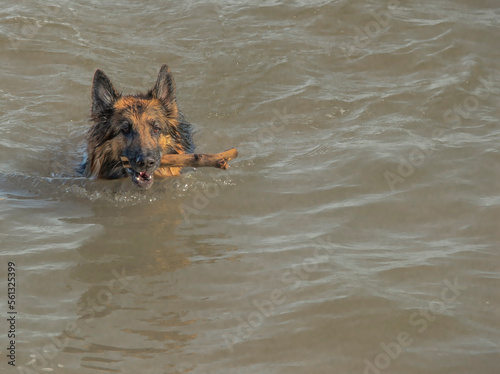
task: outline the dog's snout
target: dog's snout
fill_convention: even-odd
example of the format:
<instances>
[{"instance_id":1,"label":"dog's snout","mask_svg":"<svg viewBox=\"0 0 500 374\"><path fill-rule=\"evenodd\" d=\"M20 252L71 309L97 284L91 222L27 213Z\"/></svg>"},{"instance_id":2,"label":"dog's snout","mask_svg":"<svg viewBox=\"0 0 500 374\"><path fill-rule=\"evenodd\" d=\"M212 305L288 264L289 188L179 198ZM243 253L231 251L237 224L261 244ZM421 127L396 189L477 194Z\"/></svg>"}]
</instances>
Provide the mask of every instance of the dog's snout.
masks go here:
<instances>
[{"instance_id":1,"label":"dog's snout","mask_svg":"<svg viewBox=\"0 0 500 374\"><path fill-rule=\"evenodd\" d=\"M142 156L137 157L136 162L137 166L141 168L150 168L156 165L156 161L155 157L151 156L152 155L146 156L140 155Z\"/></svg>"}]
</instances>

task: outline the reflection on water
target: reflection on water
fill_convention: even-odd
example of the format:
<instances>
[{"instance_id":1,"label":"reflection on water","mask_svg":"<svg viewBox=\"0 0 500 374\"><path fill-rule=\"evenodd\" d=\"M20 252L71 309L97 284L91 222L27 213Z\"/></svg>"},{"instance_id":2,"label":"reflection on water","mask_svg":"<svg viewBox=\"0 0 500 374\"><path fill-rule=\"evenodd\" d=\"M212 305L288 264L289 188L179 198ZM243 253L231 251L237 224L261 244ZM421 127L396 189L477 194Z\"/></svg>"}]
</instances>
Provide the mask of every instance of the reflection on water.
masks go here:
<instances>
[{"instance_id":1,"label":"reflection on water","mask_svg":"<svg viewBox=\"0 0 500 374\"><path fill-rule=\"evenodd\" d=\"M0 234L2 263L17 263L18 305L17 365L23 372L272 373L371 373L497 373L500 362L498 222L500 218L498 128L499 73L496 34L499 13L496 1L408 4L401 2L321 1L285 3L272 0L253 5L226 1L115 3L49 1L41 5L27 0L0 9L1 82L0 89ZM240 155L227 171L212 169L189 170L177 179L157 180L149 191L138 191L129 180L106 181L81 178L74 172L82 158L89 111L91 78L96 67L107 71L127 93L151 88L162 63L168 63L176 77L179 105L196 128L195 141L199 152L217 152L236 146Z\"/></svg>"}]
</instances>

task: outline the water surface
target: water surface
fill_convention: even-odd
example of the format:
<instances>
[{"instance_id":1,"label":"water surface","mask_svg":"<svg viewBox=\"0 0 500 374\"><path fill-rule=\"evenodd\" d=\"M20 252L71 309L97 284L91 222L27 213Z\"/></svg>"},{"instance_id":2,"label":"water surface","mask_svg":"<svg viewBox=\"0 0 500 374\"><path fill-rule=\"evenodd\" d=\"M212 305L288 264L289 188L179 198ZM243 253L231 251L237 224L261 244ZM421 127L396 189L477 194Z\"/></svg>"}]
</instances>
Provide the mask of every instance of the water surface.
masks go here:
<instances>
[{"instance_id":1,"label":"water surface","mask_svg":"<svg viewBox=\"0 0 500 374\"><path fill-rule=\"evenodd\" d=\"M392 1L261 1L113 2L49 0L43 3L25 0L0 9L0 127L1 277L6 280L8 261L15 262L17 278L17 367L27 371L65 373L467 373L497 373L500 364L499 229L500 208L499 95L498 43L500 11L496 1L430 1L411 3ZM241 154L228 171L210 169L190 170L178 178L156 182L150 191L137 191L129 180L107 181L82 179L73 171L82 158L90 108L90 83L95 68L103 69L122 92L133 93L152 88L161 64L168 63L176 79L179 105L196 128L195 141L199 152L217 152L236 146ZM1 361L4 372L16 370L8 366L3 335ZM0 298L3 319L7 318L6 294Z\"/></svg>"}]
</instances>

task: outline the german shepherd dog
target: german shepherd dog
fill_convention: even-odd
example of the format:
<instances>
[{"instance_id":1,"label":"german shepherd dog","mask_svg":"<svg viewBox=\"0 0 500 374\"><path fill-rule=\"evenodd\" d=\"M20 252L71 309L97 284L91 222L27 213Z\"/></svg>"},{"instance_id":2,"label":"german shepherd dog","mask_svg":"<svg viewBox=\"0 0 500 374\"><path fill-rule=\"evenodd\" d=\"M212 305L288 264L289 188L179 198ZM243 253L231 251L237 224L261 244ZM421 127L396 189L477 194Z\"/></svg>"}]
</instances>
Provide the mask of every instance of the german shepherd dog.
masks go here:
<instances>
[{"instance_id":1,"label":"german shepherd dog","mask_svg":"<svg viewBox=\"0 0 500 374\"><path fill-rule=\"evenodd\" d=\"M123 95L115 90L110 80L101 70L97 69L93 77L92 92L91 126L87 135L87 159L81 164L80 169L84 176L111 179L130 177L134 184L144 190L151 187L155 178L180 175L181 167L161 167L162 154L177 154L192 153L194 149L191 126L186 120L178 108L175 93L175 85L173 77L167 65L162 65L154 87L145 94ZM127 165L121 162L122 155L130 161Z\"/></svg>"}]
</instances>

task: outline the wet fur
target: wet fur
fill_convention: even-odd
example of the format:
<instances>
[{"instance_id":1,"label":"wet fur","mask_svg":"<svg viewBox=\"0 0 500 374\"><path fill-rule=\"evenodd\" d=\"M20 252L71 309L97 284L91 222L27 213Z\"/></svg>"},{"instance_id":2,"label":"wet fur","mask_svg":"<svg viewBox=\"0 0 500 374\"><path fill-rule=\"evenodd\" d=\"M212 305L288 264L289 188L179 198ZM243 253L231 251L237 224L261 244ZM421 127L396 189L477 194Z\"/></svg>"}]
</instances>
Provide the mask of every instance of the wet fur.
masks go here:
<instances>
[{"instance_id":1,"label":"wet fur","mask_svg":"<svg viewBox=\"0 0 500 374\"><path fill-rule=\"evenodd\" d=\"M96 70L93 80L92 97L91 126L87 135L87 159L81 166L81 170L84 176L108 179L124 178L143 172L159 177L175 176L180 174L181 168L160 166L161 155L190 153L194 151L190 125L179 110L175 94L175 85L172 74L167 66L163 65L160 70L155 86L145 94L123 95L116 91L108 77L100 70ZM125 169L121 160L122 155L130 159L131 169Z\"/></svg>"}]
</instances>

